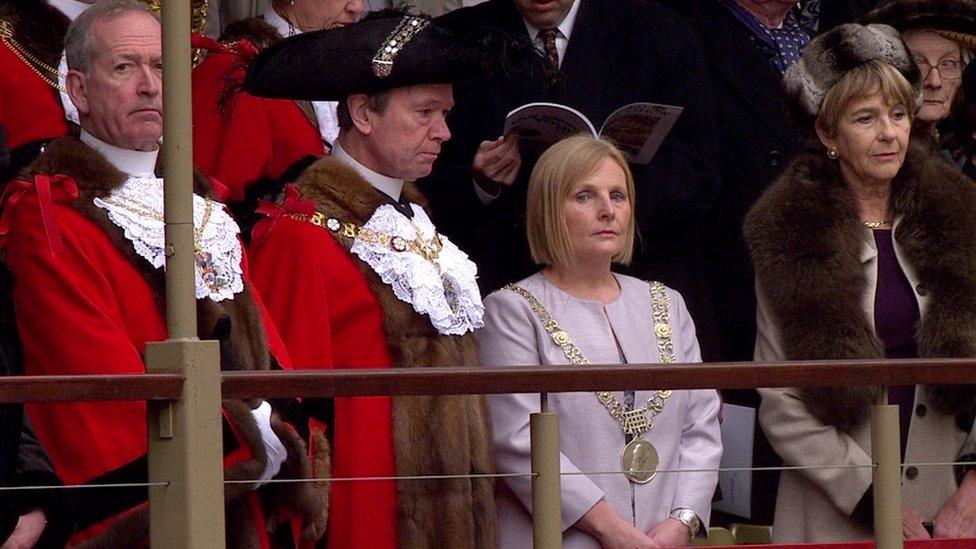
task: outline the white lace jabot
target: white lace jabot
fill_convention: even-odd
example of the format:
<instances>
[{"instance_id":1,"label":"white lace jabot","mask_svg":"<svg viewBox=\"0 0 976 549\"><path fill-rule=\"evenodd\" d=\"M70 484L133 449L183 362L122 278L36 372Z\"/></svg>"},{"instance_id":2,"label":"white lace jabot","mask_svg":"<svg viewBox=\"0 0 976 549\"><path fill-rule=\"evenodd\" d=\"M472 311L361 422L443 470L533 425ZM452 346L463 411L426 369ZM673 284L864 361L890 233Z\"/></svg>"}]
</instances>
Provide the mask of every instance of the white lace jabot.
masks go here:
<instances>
[{"instance_id":1,"label":"white lace jabot","mask_svg":"<svg viewBox=\"0 0 976 549\"><path fill-rule=\"evenodd\" d=\"M230 300L244 289L241 269L242 247L238 238L239 227L220 203L210 201L194 193L193 197L194 215L194 226L196 297L200 299L208 297L214 301ZM163 211L163 180L150 175L132 176L103 199L96 197L93 204L106 211L111 222L123 230L125 238L131 242L136 252L157 269L165 267L165 241Z\"/></svg>"},{"instance_id":2,"label":"white lace jabot","mask_svg":"<svg viewBox=\"0 0 976 549\"><path fill-rule=\"evenodd\" d=\"M368 264L393 291L397 298L412 305L415 311L428 316L439 333L447 335L462 335L483 326L484 307L476 280L476 267L466 254L444 236L439 236L442 246L436 258L430 260L412 251L398 251L387 246L355 237L350 251ZM372 232L411 241L419 238L428 242L436 236L436 229L421 207L411 204L414 215L412 220L401 214L390 204L383 204L375 212L362 228Z\"/></svg>"}]
</instances>

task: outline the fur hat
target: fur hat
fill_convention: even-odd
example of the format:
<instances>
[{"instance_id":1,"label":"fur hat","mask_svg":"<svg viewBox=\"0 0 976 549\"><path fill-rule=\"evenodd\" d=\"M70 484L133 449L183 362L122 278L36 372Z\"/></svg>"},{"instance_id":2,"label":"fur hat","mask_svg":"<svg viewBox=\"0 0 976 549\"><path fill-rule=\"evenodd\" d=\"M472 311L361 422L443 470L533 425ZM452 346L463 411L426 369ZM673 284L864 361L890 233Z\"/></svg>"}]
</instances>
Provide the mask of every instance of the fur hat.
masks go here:
<instances>
[{"instance_id":1,"label":"fur hat","mask_svg":"<svg viewBox=\"0 0 976 549\"><path fill-rule=\"evenodd\" d=\"M890 0L865 15L862 20L863 24L878 23L890 25L902 32L923 29L934 31L969 48L976 46L976 0Z\"/></svg>"},{"instance_id":2,"label":"fur hat","mask_svg":"<svg viewBox=\"0 0 976 549\"><path fill-rule=\"evenodd\" d=\"M784 75L783 85L788 105L799 122L812 122L818 115L826 92L849 71L873 60L880 60L890 65L901 73L916 90L916 108L921 106L922 98L921 80L919 70L898 32L891 26L879 24L865 25L845 24L836 27L812 40L803 53L802 58L789 68Z\"/></svg>"}]
</instances>

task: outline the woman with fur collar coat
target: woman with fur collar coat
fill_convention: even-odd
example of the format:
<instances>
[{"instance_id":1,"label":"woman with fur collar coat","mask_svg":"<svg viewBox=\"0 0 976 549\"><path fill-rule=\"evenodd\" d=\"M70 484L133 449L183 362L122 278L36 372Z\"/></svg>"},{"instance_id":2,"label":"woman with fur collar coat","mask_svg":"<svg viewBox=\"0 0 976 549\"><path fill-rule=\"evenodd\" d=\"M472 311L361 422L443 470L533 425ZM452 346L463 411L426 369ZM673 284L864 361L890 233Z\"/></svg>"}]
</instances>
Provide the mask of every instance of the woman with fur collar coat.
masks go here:
<instances>
[{"instance_id":1,"label":"woman with fur collar coat","mask_svg":"<svg viewBox=\"0 0 976 549\"><path fill-rule=\"evenodd\" d=\"M850 359L976 356L976 203L976 187L923 146L909 142L910 126L921 100L919 71L895 29L884 25L843 25L812 41L801 60L785 74L784 87L798 120L817 132L818 145L798 157L748 214L745 231L756 269L759 303L756 360ZM872 469L869 409L879 394L873 387L761 389L760 424L787 466L822 467L782 473L773 530L777 542L850 540L872 536ZM972 386L891 387L891 398L901 409L903 462L947 462L959 458L973 425L974 393ZM903 479L903 531L909 538L930 537L922 523L932 522L937 537L974 537L972 517L976 509L976 472L942 467L905 467Z\"/></svg>"}]
</instances>

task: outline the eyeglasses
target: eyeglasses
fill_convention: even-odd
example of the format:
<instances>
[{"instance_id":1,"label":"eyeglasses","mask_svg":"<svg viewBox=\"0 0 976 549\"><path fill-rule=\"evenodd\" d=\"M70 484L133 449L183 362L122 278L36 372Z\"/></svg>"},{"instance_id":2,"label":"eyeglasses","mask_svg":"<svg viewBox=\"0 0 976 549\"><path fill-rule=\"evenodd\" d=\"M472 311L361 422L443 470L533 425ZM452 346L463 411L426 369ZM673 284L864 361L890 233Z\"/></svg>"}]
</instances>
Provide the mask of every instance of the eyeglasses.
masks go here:
<instances>
[{"instance_id":1,"label":"eyeglasses","mask_svg":"<svg viewBox=\"0 0 976 549\"><path fill-rule=\"evenodd\" d=\"M954 59L942 59L935 65L930 64L926 59L916 58L916 63L921 72L923 80L927 79L933 69L937 69L941 78L946 79L953 80L961 78L963 70L963 65L960 60Z\"/></svg>"}]
</instances>

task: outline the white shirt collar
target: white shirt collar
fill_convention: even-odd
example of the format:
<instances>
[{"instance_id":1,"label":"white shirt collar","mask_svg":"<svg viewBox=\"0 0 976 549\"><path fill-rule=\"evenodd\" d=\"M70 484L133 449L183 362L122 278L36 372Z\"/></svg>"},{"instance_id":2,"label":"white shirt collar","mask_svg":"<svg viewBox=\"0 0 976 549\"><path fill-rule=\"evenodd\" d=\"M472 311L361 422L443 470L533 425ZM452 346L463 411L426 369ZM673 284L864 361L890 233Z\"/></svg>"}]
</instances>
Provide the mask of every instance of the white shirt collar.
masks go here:
<instances>
[{"instance_id":1,"label":"white shirt collar","mask_svg":"<svg viewBox=\"0 0 976 549\"><path fill-rule=\"evenodd\" d=\"M275 11L272 6L269 5L263 14L264 21L275 29L282 37L287 38L301 33L301 30L291 24Z\"/></svg>"},{"instance_id":2,"label":"white shirt collar","mask_svg":"<svg viewBox=\"0 0 976 549\"><path fill-rule=\"evenodd\" d=\"M49 0L49 4L57 9L72 21L73 21L92 4L75 0Z\"/></svg>"},{"instance_id":3,"label":"white shirt collar","mask_svg":"<svg viewBox=\"0 0 976 549\"><path fill-rule=\"evenodd\" d=\"M132 176L154 176L155 168L159 150L147 152L125 149L103 142L82 129L80 137L81 141L105 156L110 163L122 172Z\"/></svg>"},{"instance_id":4,"label":"white shirt collar","mask_svg":"<svg viewBox=\"0 0 976 549\"><path fill-rule=\"evenodd\" d=\"M556 27L560 33L561 37L568 41L571 35L580 4L580 0L574 0L573 4L563 21ZM523 18L524 23L532 40L536 40L540 30ZM562 58L563 51L560 51L560 61Z\"/></svg>"},{"instance_id":5,"label":"white shirt collar","mask_svg":"<svg viewBox=\"0 0 976 549\"><path fill-rule=\"evenodd\" d=\"M337 141L331 152L331 156L337 160L351 167L355 170L375 188L395 200L399 201L402 190L404 184L403 180L386 176L369 169L347 153Z\"/></svg>"}]
</instances>

